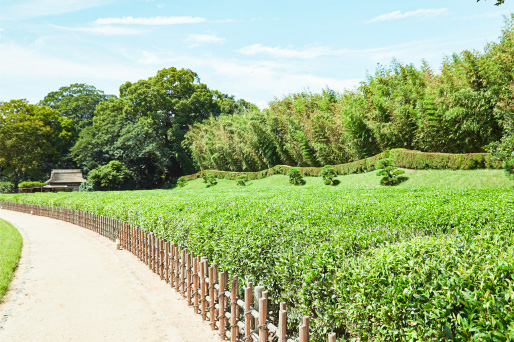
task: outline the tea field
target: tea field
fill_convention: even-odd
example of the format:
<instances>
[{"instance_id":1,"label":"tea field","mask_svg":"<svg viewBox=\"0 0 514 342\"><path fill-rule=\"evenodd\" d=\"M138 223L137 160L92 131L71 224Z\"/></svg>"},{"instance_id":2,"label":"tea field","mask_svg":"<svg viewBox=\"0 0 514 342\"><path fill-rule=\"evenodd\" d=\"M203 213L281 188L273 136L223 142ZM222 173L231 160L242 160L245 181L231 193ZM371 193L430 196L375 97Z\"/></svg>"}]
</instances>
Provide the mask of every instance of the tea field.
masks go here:
<instances>
[{"instance_id":1,"label":"tea field","mask_svg":"<svg viewBox=\"0 0 514 342\"><path fill-rule=\"evenodd\" d=\"M165 237L209 259L243 280L266 286L274 303L286 301L293 317L288 324L297 327L299 315L311 315L312 339L322 341L327 331L337 331L340 340L373 341L514 341L514 191L513 187L481 188L422 186L402 186L393 188L341 185L325 186L313 180L302 187L285 186L283 176L273 176L242 187L233 186L233 181L220 180L218 185L206 189L199 179L191 182L185 187L168 190L75 193L0 195L0 200L46 205L84 210L124 220Z\"/></svg>"}]
</instances>

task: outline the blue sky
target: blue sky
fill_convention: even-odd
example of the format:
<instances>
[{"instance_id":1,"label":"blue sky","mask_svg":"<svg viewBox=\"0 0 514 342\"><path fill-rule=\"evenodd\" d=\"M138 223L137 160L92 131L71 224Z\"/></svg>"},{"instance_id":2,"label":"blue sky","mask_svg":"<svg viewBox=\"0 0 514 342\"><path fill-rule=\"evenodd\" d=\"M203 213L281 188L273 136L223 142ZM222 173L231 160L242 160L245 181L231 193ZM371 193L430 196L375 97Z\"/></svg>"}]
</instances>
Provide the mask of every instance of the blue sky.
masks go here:
<instances>
[{"instance_id":1,"label":"blue sky","mask_svg":"<svg viewBox=\"0 0 514 342\"><path fill-rule=\"evenodd\" d=\"M316 1L290 0L231 1L177 0L0 0L0 101L24 98L35 104L49 92L73 83L87 83L110 94L118 95L119 86L127 81L133 82L155 75L158 70L167 67L188 68L196 72L209 87L253 102L264 108L269 100L294 92L309 91L318 92L326 86L339 91L355 88L370 73L374 72L378 63L388 65L394 57L404 63L419 65L424 57L436 71L446 55L466 49L482 50L487 42L496 41L500 34L504 15L514 11L514 1L508 0L501 6L494 6L495 0L464 0L374 1L320 0Z\"/></svg>"}]
</instances>

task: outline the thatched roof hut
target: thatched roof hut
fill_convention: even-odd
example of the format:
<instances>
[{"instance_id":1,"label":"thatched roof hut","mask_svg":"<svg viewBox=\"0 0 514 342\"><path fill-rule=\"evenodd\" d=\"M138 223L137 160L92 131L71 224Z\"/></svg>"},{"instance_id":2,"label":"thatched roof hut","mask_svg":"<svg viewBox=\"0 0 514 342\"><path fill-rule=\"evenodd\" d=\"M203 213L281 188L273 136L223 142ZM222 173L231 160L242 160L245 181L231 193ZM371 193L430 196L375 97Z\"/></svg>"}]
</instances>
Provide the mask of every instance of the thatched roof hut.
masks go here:
<instances>
[{"instance_id":1,"label":"thatched roof hut","mask_svg":"<svg viewBox=\"0 0 514 342\"><path fill-rule=\"evenodd\" d=\"M56 169L52 170L50 179L46 181L47 185L46 184L45 188L59 189L57 188L70 188L74 190L78 189L81 183L85 181L82 175L82 170L78 169Z\"/></svg>"}]
</instances>

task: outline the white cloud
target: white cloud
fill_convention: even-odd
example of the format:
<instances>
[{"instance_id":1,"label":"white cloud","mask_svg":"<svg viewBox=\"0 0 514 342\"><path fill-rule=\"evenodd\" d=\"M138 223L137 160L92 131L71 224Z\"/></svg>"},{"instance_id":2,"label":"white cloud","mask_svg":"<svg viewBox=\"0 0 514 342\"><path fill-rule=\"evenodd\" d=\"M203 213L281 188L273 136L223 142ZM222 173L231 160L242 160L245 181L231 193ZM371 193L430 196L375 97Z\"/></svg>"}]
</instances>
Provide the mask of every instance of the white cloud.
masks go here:
<instances>
[{"instance_id":1,"label":"white cloud","mask_svg":"<svg viewBox=\"0 0 514 342\"><path fill-rule=\"evenodd\" d=\"M296 60L309 60L321 57L337 57L350 56L357 57L361 59L372 60L382 60L386 58L398 57L410 54L414 51L424 51L429 52L433 49L454 44L454 42L450 42L430 40L425 40L421 41L416 41L407 43L381 47L364 49L335 49L328 46L313 46L302 48L297 48L289 47L285 48L280 46L273 47L260 44L255 44L244 47L236 51L241 54L251 56L263 55L275 58Z\"/></svg>"},{"instance_id":2,"label":"white cloud","mask_svg":"<svg viewBox=\"0 0 514 342\"><path fill-rule=\"evenodd\" d=\"M221 37L219 37L213 34L189 34L188 37L188 41L195 45L196 46L203 43L222 43L226 40L225 39Z\"/></svg>"},{"instance_id":3,"label":"white cloud","mask_svg":"<svg viewBox=\"0 0 514 342\"><path fill-rule=\"evenodd\" d=\"M108 25L96 26L74 27L66 27L54 25L50 25L53 27L64 30L70 31L74 31L90 33L104 35L136 35L144 33L146 31L132 28L123 27Z\"/></svg>"},{"instance_id":4,"label":"white cloud","mask_svg":"<svg viewBox=\"0 0 514 342\"><path fill-rule=\"evenodd\" d=\"M89 8L103 5L113 1L111 0L27 0L23 0L11 5L3 5L2 12L0 18L4 20L15 20L54 15L78 11Z\"/></svg>"},{"instance_id":5,"label":"white cloud","mask_svg":"<svg viewBox=\"0 0 514 342\"><path fill-rule=\"evenodd\" d=\"M204 22L207 20L201 17L181 16L167 16L145 17L135 17L128 16L124 17L118 17L100 18L93 22L93 24L100 25L124 24L129 25L166 25L187 24L191 24Z\"/></svg>"},{"instance_id":6,"label":"white cloud","mask_svg":"<svg viewBox=\"0 0 514 342\"><path fill-rule=\"evenodd\" d=\"M396 11L390 13L382 14L369 20L365 23L370 23L388 21L397 20L406 18L411 17L435 17L445 15L449 13L448 8L441 8L439 9L420 9L406 12Z\"/></svg>"},{"instance_id":7,"label":"white cloud","mask_svg":"<svg viewBox=\"0 0 514 342\"><path fill-rule=\"evenodd\" d=\"M267 46L260 44L255 44L241 48L236 51L242 54L251 56L261 54L267 55L278 58L310 59L319 57L325 55L332 55L336 53L336 51L329 49L331 48L321 46L317 47L310 47L303 49L284 48L279 46L273 47Z\"/></svg>"},{"instance_id":8,"label":"white cloud","mask_svg":"<svg viewBox=\"0 0 514 342\"><path fill-rule=\"evenodd\" d=\"M212 20L209 22L216 23L230 23L239 22L242 20L228 19L222 19L218 20Z\"/></svg>"}]
</instances>

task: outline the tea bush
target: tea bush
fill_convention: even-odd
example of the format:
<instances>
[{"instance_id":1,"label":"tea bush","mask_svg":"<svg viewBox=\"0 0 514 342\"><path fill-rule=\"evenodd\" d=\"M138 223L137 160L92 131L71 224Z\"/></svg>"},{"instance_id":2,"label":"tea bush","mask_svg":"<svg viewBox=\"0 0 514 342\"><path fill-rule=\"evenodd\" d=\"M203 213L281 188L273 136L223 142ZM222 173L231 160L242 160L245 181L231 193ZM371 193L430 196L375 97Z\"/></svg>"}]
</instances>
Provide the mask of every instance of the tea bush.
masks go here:
<instances>
[{"instance_id":1,"label":"tea bush","mask_svg":"<svg viewBox=\"0 0 514 342\"><path fill-rule=\"evenodd\" d=\"M238 275L242 283L249 281L266 286L271 302L270 311L276 310L278 302L286 301L288 305L290 335L295 335L301 315L311 316L311 340L324 340L328 331L335 330L340 338L356 341L421 341L440 342L453 335L453 341L512 341L514 329L514 189L377 188L373 189L319 186L296 187L241 187L188 190L184 189L122 192L17 194L0 194L0 200L55 206L84 210L126 221L187 248L196 254L205 256L232 275Z\"/></svg>"}]
</instances>

